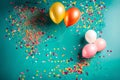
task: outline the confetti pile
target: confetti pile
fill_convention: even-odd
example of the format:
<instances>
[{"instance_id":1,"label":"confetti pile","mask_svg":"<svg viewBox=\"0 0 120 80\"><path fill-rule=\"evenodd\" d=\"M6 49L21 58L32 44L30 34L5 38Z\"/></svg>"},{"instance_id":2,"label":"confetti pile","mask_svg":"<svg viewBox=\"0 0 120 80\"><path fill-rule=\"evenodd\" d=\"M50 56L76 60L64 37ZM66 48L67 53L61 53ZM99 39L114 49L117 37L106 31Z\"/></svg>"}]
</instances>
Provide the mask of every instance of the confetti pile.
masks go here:
<instances>
[{"instance_id":1,"label":"confetti pile","mask_svg":"<svg viewBox=\"0 0 120 80\"><path fill-rule=\"evenodd\" d=\"M16 2L10 2L11 6L13 6L13 11L10 10L8 11L9 15L5 20L9 26L6 26L6 30L5 38L16 42L16 50L20 50L20 48L23 52L21 53L26 56L26 60L28 60L32 59L33 63L32 62L33 66L35 64L40 65L40 67L30 75L26 75L32 70L30 69L26 69L26 71L20 72L20 77L19 75L18 80L23 80L28 79L28 77L31 79L42 79L42 80L46 79L45 76L48 76L48 78L57 78L65 80L65 77L62 76L68 76L66 75L76 74L75 79L78 80L82 80L82 78L79 78L79 75L86 74L88 77L88 71L84 71L84 69L82 68L89 66L91 62L90 61L89 59L83 59L80 54L83 47L86 43L84 39L83 38L86 31L90 29L94 29L98 34L99 36L97 37L101 37L103 32L101 31L104 27L104 17L103 13L107 10L104 2L103 1L89 0L83 1L85 0L71 1L62 1L66 9L66 10L71 7L75 6L79 8L82 13L83 13L81 18L78 23L73 26L66 28L63 22L61 24L57 25L53 23L52 22L49 17L49 8L53 2L54 1L45 0L41 1L28 1L22 2L22 5L18 6ZM95 56L97 58L101 58L107 56L109 56L111 51L113 50L108 50L106 51L107 55L103 55ZM68 40L68 37L71 37L70 41L65 41ZM45 65L49 66L49 70L48 67L43 66ZM72 41L71 42L71 43L68 42ZM70 46L67 45L70 44Z\"/></svg>"}]
</instances>

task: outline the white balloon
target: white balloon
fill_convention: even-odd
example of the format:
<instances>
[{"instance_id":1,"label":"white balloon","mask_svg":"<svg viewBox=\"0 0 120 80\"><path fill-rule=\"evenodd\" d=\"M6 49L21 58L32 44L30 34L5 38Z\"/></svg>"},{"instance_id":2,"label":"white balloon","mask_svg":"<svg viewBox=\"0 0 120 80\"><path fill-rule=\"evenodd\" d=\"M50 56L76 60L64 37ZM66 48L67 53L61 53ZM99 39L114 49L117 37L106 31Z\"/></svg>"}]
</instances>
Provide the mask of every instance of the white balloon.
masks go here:
<instances>
[{"instance_id":1,"label":"white balloon","mask_svg":"<svg viewBox=\"0 0 120 80\"><path fill-rule=\"evenodd\" d=\"M94 43L96 41L97 37L97 33L93 30L88 30L85 35L85 38L88 43Z\"/></svg>"}]
</instances>

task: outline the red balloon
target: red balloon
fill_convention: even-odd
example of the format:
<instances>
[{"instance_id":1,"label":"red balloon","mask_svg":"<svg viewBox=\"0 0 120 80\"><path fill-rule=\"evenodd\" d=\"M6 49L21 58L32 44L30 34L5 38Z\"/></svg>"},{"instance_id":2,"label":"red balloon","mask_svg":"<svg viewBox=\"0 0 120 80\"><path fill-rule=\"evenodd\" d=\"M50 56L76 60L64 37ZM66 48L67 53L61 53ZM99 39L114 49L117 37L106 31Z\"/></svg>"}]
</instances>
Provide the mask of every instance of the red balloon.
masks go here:
<instances>
[{"instance_id":1,"label":"red balloon","mask_svg":"<svg viewBox=\"0 0 120 80\"><path fill-rule=\"evenodd\" d=\"M81 13L78 8L73 7L69 9L68 9L65 14L64 21L64 22L67 27L72 25L76 23L77 23L77 22L80 18L81 17Z\"/></svg>"}]
</instances>

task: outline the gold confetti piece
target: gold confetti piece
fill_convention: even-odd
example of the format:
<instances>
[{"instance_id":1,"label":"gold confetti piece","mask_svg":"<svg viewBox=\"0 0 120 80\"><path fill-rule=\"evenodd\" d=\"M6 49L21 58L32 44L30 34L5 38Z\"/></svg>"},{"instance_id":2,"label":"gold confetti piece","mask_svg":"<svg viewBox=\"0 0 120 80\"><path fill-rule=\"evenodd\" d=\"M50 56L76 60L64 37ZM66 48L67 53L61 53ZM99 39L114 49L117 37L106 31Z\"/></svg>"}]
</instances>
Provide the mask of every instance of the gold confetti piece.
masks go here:
<instances>
[{"instance_id":1,"label":"gold confetti piece","mask_svg":"<svg viewBox=\"0 0 120 80\"><path fill-rule=\"evenodd\" d=\"M46 72L46 70L43 71Z\"/></svg>"},{"instance_id":2,"label":"gold confetti piece","mask_svg":"<svg viewBox=\"0 0 120 80\"><path fill-rule=\"evenodd\" d=\"M34 75L37 76L38 76L38 74Z\"/></svg>"},{"instance_id":3,"label":"gold confetti piece","mask_svg":"<svg viewBox=\"0 0 120 80\"><path fill-rule=\"evenodd\" d=\"M76 5L76 1L75 1L71 3L74 5Z\"/></svg>"},{"instance_id":4,"label":"gold confetti piece","mask_svg":"<svg viewBox=\"0 0 120 80\"><path fill-rule=\"evenodd\" d=\"M6 29L6 32L8 32L8 29Z\"/></svg>"},{"instance_id":5,"label":"gold confetti piece","mask_svg":"<svg viewBox=\"0 0 120 80\"><path fill-rule=\"evenodd\" d=\"M45 4L47 2L48 1L44 0L43 0Z\"/></svg>"},{"instance_id":6,"label":"gold confetti piece","mask_svg":"<svg viewBox=\"0 0 120 80\"><path fill-rule=\"evenodd\" d=\"M66 54L62 54L62 57L66 56L64 55Z\"/></svg>"},{"instance_id":7,"label":"gold confetti piece","mask_svg":"<svg viewBox=\"0 0 120 80\"><path fill-rule=\"evenodd\" d=\"M83 25L83 28L86 28L86 25Z\"/></svg>"},{"instance_id":8,"label":"gold confetti piece","mask_svg":"<svg viewBox=\"0 0 120 80\"><path fill-rule=\"evenodd\" d=\"M10 15L9 17L11 20L12 16L12 15Z\"/></svg>"}]
</instances>

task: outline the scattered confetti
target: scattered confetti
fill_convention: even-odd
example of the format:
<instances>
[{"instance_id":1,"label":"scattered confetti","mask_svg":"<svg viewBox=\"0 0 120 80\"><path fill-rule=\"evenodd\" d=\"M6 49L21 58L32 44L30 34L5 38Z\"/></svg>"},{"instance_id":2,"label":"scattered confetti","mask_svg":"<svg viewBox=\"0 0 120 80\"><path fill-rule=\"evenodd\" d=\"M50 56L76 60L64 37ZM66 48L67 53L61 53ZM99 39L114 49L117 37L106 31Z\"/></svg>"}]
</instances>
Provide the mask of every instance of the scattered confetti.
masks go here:
<instances>
[{"instance_id":1,"label":"scattered confetti","mask_svg":"<svg viewBox=\"0 0 120 80\"><path fill-rule=\"evenodd\" d=\"M8 12L9 16L5 18L5 20L9 26L6 26L5 32L7 33L3 36L11 41L15 41L16 50L20 51L21 49L22 54L25 55L25 59L34 65L38 64L39 68L35 72L31 72L32 69L26 69L26 72L20 72L18 79L19 80L24 80L28 79L25 77L30 77L30 79L44 79L44 76L47 76L49 78L53 78L51 77L63 79L62 75L63 76L72 75L70 74L76 75L74 80L84 80L83 78L79 78L79 75L85 74L87 76L91 75L89 71L85 71L84 68L89 67L92 62L92 61L81 58L80 53L83 47L83 43L84 43L82 39L80 39L88 29L93 29L97 32L98 36L98 37L102 37L103 32L101 28L104 28L104 21L103 16L104 18L103 12L108 9L106 9L106 7L105 3L101 0L102 1L92 0L85 0L87 1L82 0L81 3L79 0L77 1L67 1L63 0L62 2L67 10L68 8L73 7L75 6L79 8L82 13L81 19L72 27L67 29L61 27L61 24L59 24L54 27L54 24L49 19L49 15L48 11L50 6L52 3L52 1L47 0L43 0L39 1L29 1L21 2L25 5L16 6L17 2L10 2L9 4L13 6L13 11L9 10ZM95 56L96 57L100 59L110 55L112 51L113 50L106 50L106 54ZM66 39L70 36L71 39L67 41L63 39L66 38ZM97 62L96 65L100 65L100 62ZM30 75L26 75L30 72L33 73ZM71 37L70 35L74 36L76 37ZM67 45L71 43L71 46ZM45 6L41 5L43 4L47 6ZM64 42L65 43L67 44L65 46ZM69 34L66 32L70 32ZM75 40L78 39L79 37L79 40ZM30 6L33 5L35 6Z\"/></svg>"}]
</instances>

